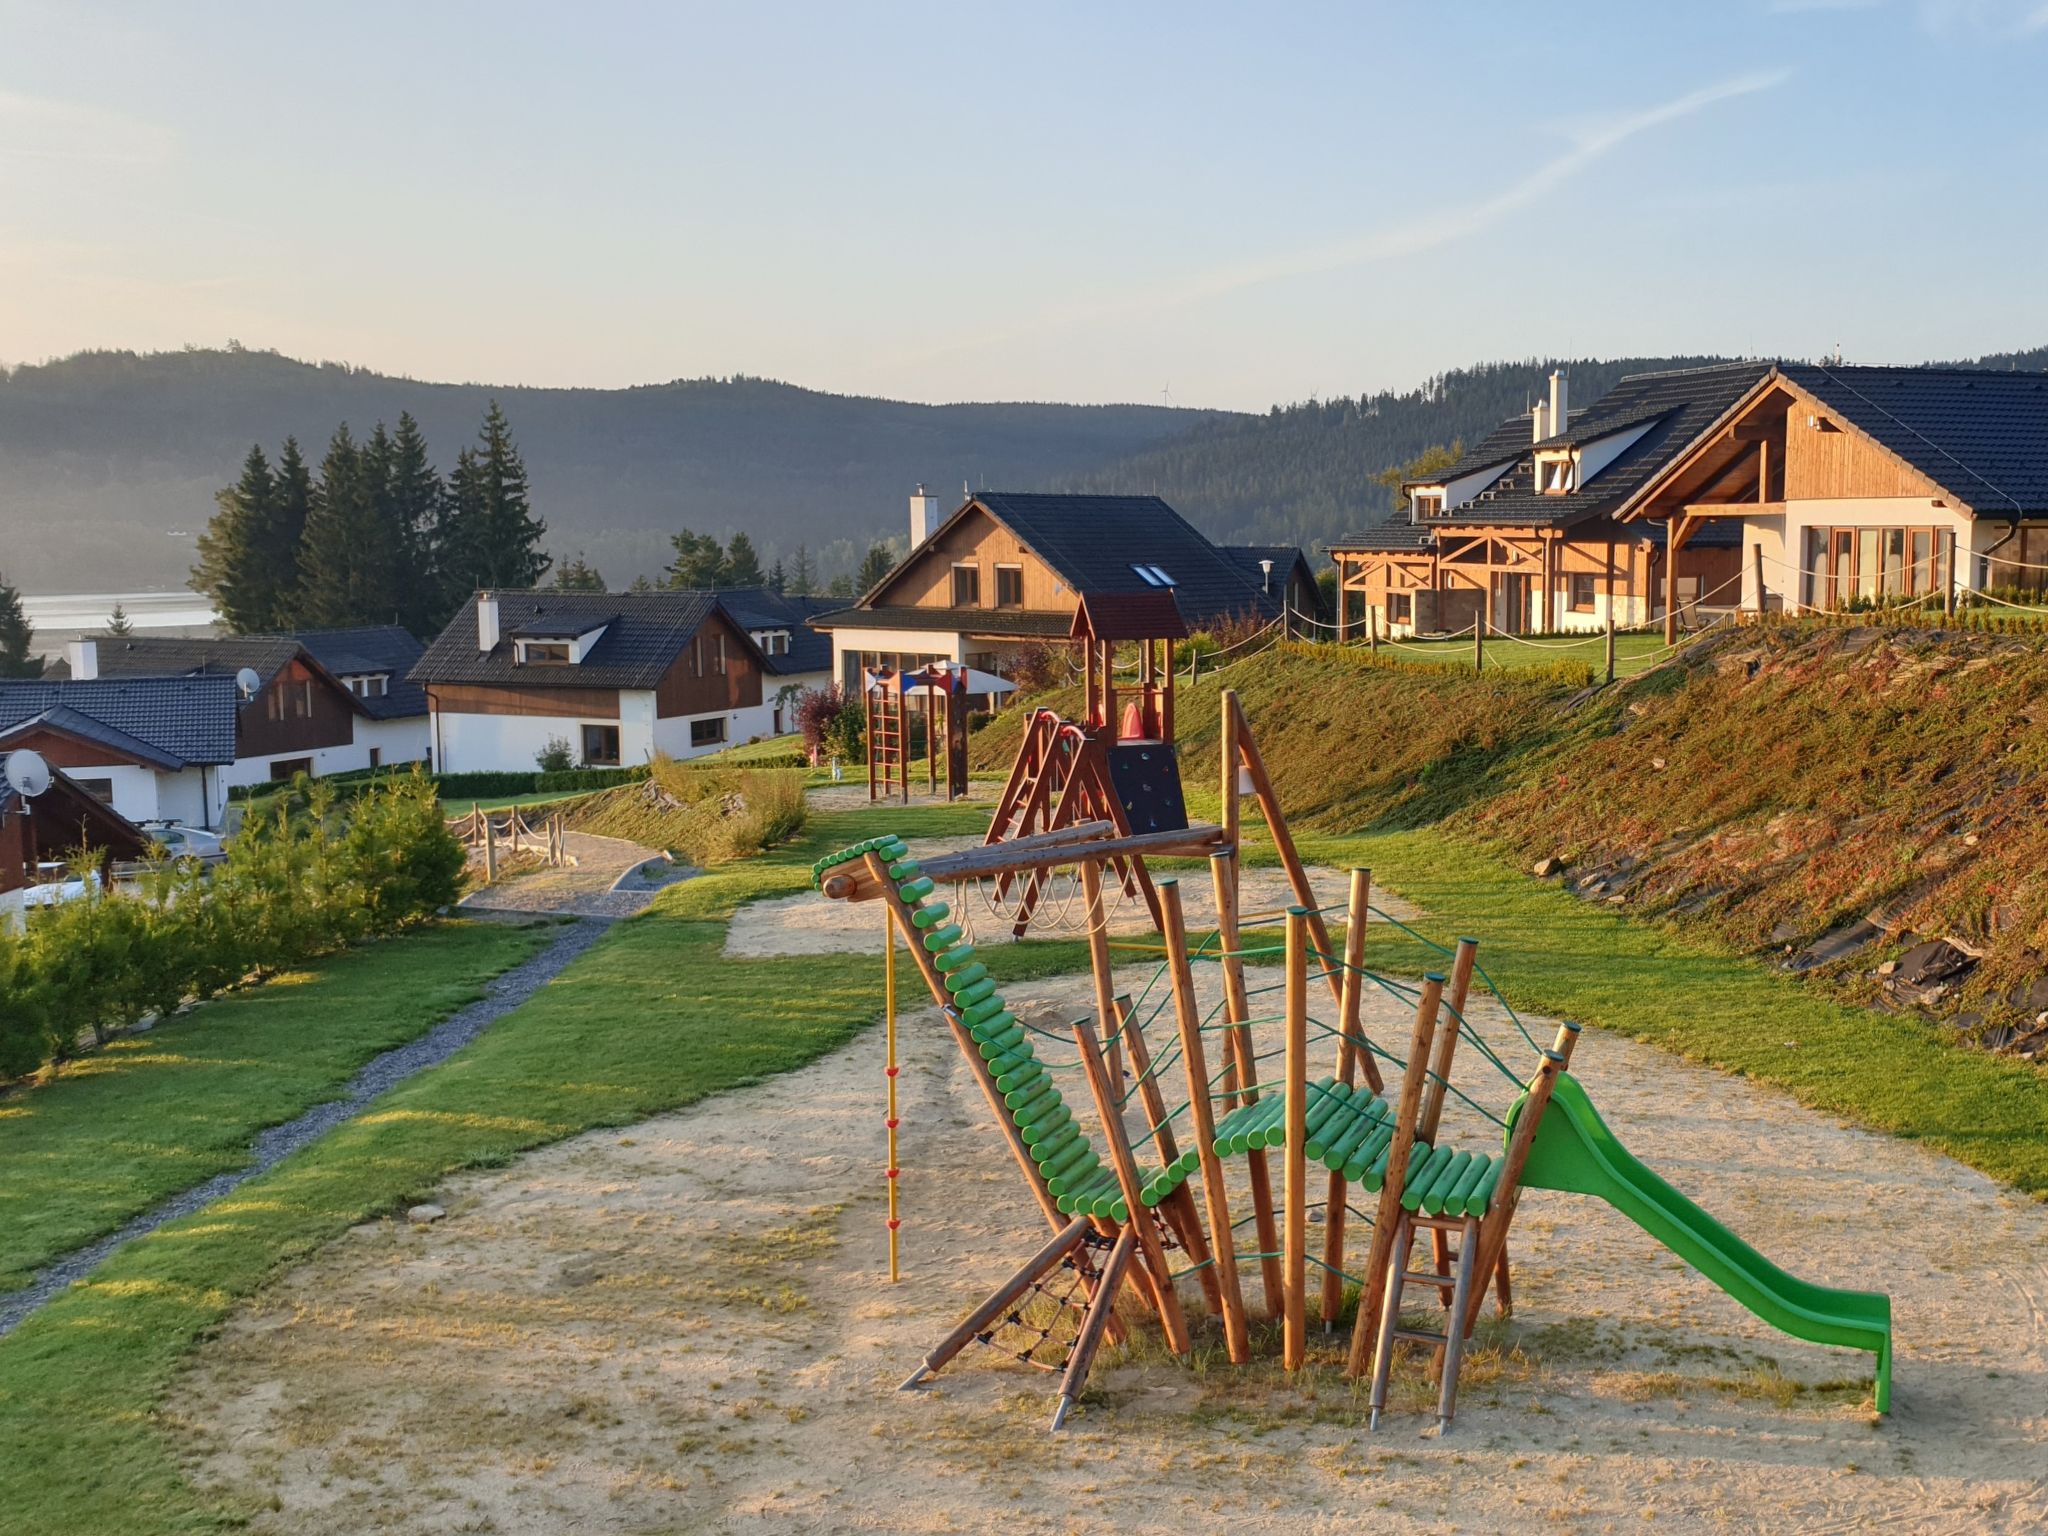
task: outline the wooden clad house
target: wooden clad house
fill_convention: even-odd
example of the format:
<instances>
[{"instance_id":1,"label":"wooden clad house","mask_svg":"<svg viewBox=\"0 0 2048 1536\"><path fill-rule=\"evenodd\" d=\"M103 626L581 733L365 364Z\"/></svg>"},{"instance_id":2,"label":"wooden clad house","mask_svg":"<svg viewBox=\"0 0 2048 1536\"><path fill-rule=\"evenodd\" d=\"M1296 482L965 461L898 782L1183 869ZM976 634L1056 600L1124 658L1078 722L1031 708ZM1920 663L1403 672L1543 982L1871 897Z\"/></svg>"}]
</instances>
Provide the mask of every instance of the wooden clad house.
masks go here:
<instances>
[{"instance_id":1,"label":"wooden clad house","mask_svg":"<svg viewBox=\"0 0 2048 1536\"><path fill-rule=\"evenodd\" d=\"M227 784L238 763L240 723L247 707L233 676L193 675L177 677L58 679L0 682L0 756L18 748L33 749L85 791L131 822L172 821L207 829L221 826L227 798Z\"/></svg>"},{"instance_id":2,"label":"wooden clad house","mask_svg":"<svg viewBox=\"0 0 2048 1536\"><path fill-rule=\"evenodd\" d=\"M1455 633L1480 622L1507 634L1570 631L1646 623L1667 608L1735 607L1739 556L1733 536L1718 532L1681 541L1672 561L1662 526L1630 516L1662 472L1702 441L1771 368L1767 363L1738 363L1626 377L1589 409L1571 409L1565 377L1553 374L1549 400L1507 421L1438 476L1404 486L1406 505L1378 526L1333 542L1329 551L1339 570L1340 631L1369 622L1383 635Z\"/></svg>"},{"instance_id":3,"label":"wooden clad house","mask_svg":"<svg viewBox=\"0 0 2048 1536\"><path fill-rule=\"evenodd\" d=\"M1946 604L1963 589L2048 591L2048 374L1949 368L1900 368L1784 363L1767 368L1685 452L1664 465L1624 513L1631 525L1663 527L1682 551L1705 537L1739 543L1743 606L1746 610L1813 611L1918 599Z\"/></svg>"},{"instance_id":4,"label":"wooden clad house","mask_svg":"<svg viewBox=\"0 0 2048 1536\"><path fill-rule=\"evenodd\" d=\"M1026 641L1067 641L1083 593L1172 593L1190 630L1238 616L1278 618L1297 578L1298 550L1260 549L1241 560L1206 538L1159 497L976 492L940 523L936 500L920 492L912 501L911 553L853 606L814 617L810 624L833 637L835 676L850 693L860 690L863 670L883 666L914 670L940 660L1001 676L1003 653ZM1275 561L1269 578L1257 562Z\"/></svg>"},{"instance_id":5,"label":"wooden clad house","mask_svg":"<svg viewBox=\"0 0 2048 1536\"><path fill-rule=\"evenodd\" d=\"M50 865L67 865L81 849L111 860L137 860L147 855L152 837L113 808L101 796L60 769L53 766L48 787L30 799L0 780L0 895L42 883L49 878ZM0 906L0 925L7 921L5 908Z\"/></svg>"},{"instance_id":6,"label":"wooden clad house","mask_svg":"<svg viewBox=\"0 0 2048 1536\"><path fill-rule=\"evenodd\" d=\"M684 759L772 733L774 705L763 701L764 656L715 593L670 591L614 594L535 590L484 592L473 597L428 648L410 675L427 693L436 763L446 772L529 769L552 742L567 742L574 760L586 766L632 766L650 761L657 752Z\"/></svg>"}]
</instances>

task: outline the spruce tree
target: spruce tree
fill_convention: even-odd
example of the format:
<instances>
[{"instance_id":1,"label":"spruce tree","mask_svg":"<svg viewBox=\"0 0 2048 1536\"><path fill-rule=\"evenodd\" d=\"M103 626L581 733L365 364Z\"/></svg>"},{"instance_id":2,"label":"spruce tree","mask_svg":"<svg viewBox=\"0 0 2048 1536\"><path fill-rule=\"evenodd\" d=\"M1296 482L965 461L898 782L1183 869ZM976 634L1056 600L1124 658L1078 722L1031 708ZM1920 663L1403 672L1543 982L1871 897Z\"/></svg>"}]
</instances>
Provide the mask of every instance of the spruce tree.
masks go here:
<instances>
[{"instance_id":1,"label":"spruce tree","mask_svg":"<svg viewBox=\"0 0 2048 1536\"><path fill-rule=\"evenodd\" d=\"M110 636L127 636L133 633L133 625L121 604L117 600L109 617L107 632Z\"/></svg>"},{"instance_id":2,"label":"spruce tree","mask_svg":"<svg viewBox=\"0 0 2048 1536\"><path fill-rule=\"evenodd\" d=\"M27 617L19 592L0 573L0 678L39 678L43 671L43 660L32 651L34 629Z\"/></svg>"},{"instance_id":3,"label":"spruce tree","mask_svg":"<svg viewBox=\"0 0 2048 1536\"><path fill-rule=\"evenodd\" d=\"M295 437L287 437L280 450L274 477L275 494L257 528L256 538L270 582L270 604L260 628L275 631L286 631L302 627L300 616L302 578L301 561L305 532L315 498L314 480Z\"/></svg>"},{"instance_id":4,"label":"spruce tree","mask_svg":"<svg viewBox=\"0 0 2048 1536\"><path fill-rule=\"evenodd\" d=\"M478 446L461 454L450 482L450 505L444 536L451 559L448 574L453 591L463 595L481 588L531 588L548 567L549 557L540 546L547 525L532 515L528 476L501 408L492 400L480 432Z\"/></svg>"},{"instance_id":5,"label":"spruce tree","mask_svg":"<svg viewBox=\"0 0 2048 1536\"><path fill-rule=\"evenodd\" d=\"M788 575L788 589L790 594L801 597L812 596L815 583L815 575L806 544L799 543L794 553L792 568Z\"/></svg>"},{"instance_id":6,"label":"spruce tree","mask_svg":"<svg viewBox=\"0 0 2048 1536\"><path fill-rule=\"evenodd\" d=\"M608 588L600 572L588 563L580 550L571 561L555 563L555 578L552 584L556 590L571 591L606 592Z\"/></svg>"},{"instance_id":7,"label":"spruce tree","mask_svg":"<svg viewBox=\"0 0 2048 1536\"><path fill-rule=\"evenodd\" d=\"M396 506L392 490L395 452L392 436L380 420L362 449L358 460L365 519L363 545L358 557L354 623L400 623L410 605L416 561L411 532Z\"/></svg>"},{"instance_id":8,"label":"spruce tree","mask_svg":"<svg viewBox=\"0 0 2048 1536\"><path fill-rule=\"evenodd\" d=\"M391 443L389 472L386 484L387 518L409 561L398 596L398 621L422 638L438 631L453 613L435 566L438 525L444 503L444 486L428 455L428 447L418 424L409 412L401 412Z\"/></svg>"},{"instance_id":9,"label":"spruce tree","mask_svg":"<svg viewBox=\"0 0 2048 1536\"><path fill-rule=\"evenodd\" d=\"M767 575L765 584L767 589L777 595L784 595L787 585L787 577L779 555Z\"/></svg>"},{"instance_id":10,"label":"spruce tree","mask_svg":"<svg viewBox=\"0 0 2048 1536\"><path fill-rule=\"evenodd\" d=\"M197 540L198 559L189 578L192 588L211 597L223 626L236 635L273 628L278 605L277 572L266 544L266 532L275 513L279 490L260 445L251 445L237 483L216 493L216 511Z\"/></svg>"},{"instance_id":11,"label":"spruce tree","mask_svg":"<svg viewBox=\"0 0 2048 1536\"><path fill-rule=\"evenodd\" d=\"M895 563L888 545L874 542L868 549L853 583L855 591L860 594L868 592L894 568Z\"/></svg>"},{"instance_id":12,"label":"spruce tree","mask_svg":"<svg viewBox=\"0 0 2048 1536\"><path fill-rule=\"evenodd\" d=\"M665 575L665 586L681 590L712 590L727 584L728 563L725 552L715 537L684 528L672 535L673 559Z\"/></svg>"},{"instance_id":13,"label":"spruce tree","mask_svg":"<svg viewBox=\"0 0 2048 1536\"><path fill-rule=\"evenodd\" d=\"M720 585L735 588L760 588L765 579L752 539L743 530L733 535L725 554L725 570Z\"/></svg>"},{"instance_id":14,"label":"spruce tree","mask_svg":"<svg viewBox=\"0 0 2048 1536\"><path fill-rule=\"evenodd\" d=\"M321 466L317 491L307 521L302 551L301 624L305 627L344 627L363 622L370 616L373 550L379 520L373 497L372 467L344 422L336 431Z\"/></svg>"}]
</instances>

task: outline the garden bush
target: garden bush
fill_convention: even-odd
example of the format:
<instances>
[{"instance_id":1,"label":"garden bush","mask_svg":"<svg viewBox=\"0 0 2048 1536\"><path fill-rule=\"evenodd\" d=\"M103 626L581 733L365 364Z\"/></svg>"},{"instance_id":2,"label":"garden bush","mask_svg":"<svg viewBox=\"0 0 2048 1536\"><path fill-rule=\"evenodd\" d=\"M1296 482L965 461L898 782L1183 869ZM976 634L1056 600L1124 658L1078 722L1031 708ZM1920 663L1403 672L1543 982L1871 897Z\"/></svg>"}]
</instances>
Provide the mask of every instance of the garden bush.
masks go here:
<instances>
[{"instance_id":1,"label":"garden bush","mask_svg":"<svg viewBox=\"0 0 2048 1536\"><path fill-rule=\"evenodd\" d=\"M143 1019L365 939L398 931L452 903L460 892L466 860L424 775L409 775L368 789L346 804L330 785L301 779L228 841L226 862L209 871L187 861L146 872L135 891L100 891L29 914L24 933L0 932L0 1079L22 1075L72 1055L87 1038L97 1043Z\"/></svg>"}]
</instances>

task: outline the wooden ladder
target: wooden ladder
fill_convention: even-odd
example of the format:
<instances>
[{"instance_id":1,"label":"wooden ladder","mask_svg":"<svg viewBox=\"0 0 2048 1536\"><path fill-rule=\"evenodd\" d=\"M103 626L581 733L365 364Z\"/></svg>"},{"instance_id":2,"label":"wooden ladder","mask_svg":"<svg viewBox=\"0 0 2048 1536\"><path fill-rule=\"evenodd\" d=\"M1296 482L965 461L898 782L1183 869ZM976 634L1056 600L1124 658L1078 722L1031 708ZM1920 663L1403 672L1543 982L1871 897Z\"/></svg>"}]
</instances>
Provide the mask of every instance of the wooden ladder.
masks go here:
<instances>
[{"instance_id":1,"label":"wooden ladder","mask_svg":"<svg viewBox=\"0 0 2048 1536\"><path fill-rule=\"evenodd\" d=\"M1439 1376L1438 1434L1448 1433L1452 1424L1465 1335L1463 1322L1468 1306L1479 1247L1480 1221L1478 1217L1431 1216L1402 1211L1390 1251L1378 1336L1370 1401L1370 1427L1376 1430L1385 1406L1395 1343L1403 1341L1433 1344L1437 1352ZM1412 1282L1445 1291L1444 1332L1402 1326L1400 1319L1405 1286ZM1458 1237L1457 1249L1448 1271L1409 1269L1410 1254L1417 1228Z\"/></svg>"}]
</instances>

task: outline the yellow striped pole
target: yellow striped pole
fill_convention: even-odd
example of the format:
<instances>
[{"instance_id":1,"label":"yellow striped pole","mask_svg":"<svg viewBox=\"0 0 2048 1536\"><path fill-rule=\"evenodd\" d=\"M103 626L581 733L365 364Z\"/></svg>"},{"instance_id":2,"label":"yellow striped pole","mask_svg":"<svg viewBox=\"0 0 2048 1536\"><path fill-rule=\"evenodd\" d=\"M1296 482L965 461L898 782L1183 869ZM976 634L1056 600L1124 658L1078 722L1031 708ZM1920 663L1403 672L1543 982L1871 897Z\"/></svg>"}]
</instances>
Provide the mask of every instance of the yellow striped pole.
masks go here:
<instances>
[{"instance_id":1,"label":"yellow striped pole","mask_svg":"<svg viewBox=\"0 0 2048 1536\"><path fill-rule=\"evenodd\" d=\"M887 1169L889 1274L892 1284L900 1280L899 1239L898 1094L896 971L896 946L893 916L885 905L883 911L885 934L885 1032L887 1103Z\"/></svg>"}]
</instances>

